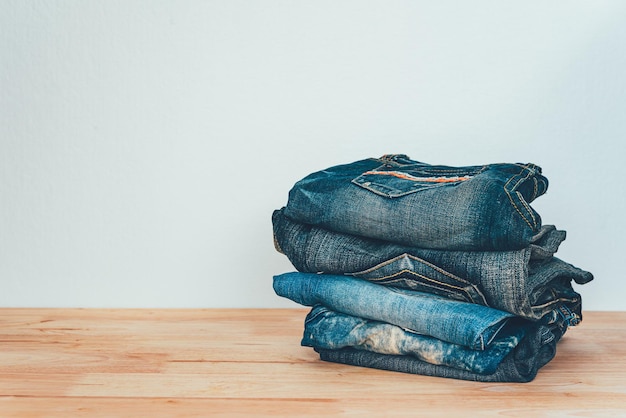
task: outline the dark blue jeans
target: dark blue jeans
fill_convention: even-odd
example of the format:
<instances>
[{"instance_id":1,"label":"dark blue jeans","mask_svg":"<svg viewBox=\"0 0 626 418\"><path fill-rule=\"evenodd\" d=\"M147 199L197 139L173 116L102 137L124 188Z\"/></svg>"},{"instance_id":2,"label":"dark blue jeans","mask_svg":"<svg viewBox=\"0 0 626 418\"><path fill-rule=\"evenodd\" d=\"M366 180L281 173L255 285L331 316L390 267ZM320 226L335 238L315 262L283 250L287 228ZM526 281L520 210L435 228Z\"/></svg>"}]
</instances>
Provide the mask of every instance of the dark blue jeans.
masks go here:
<instances>
[{"instance_id":1,"label":"dark blue jeans","mask_svg":"<svg viewBox=\"0 0 626 418\"><path fill-rule=\"evenodd\" d=\"M401 327L383 322L365 319L333 311L321 305L315 305L306 318L301 345L321 349L330 349L334 350L346 347L350 347L382 354L407 355L428 363L442 365L481 374L491 374L495 372L502 361L519 343L531 326L528 321L510 321L509 326L498 335L491 344L483 350L474 350L457 344L453 344L425 335L412 332Z\"/></svg>"},{"instance_id":2,"label":"dark blue jeans","mask_svg":"<svg viewBox=\"0 0 626 418\"><path fill-rule=\"evenodd\" d=\"M423 248L472 251L520 249L528 246L541 227L541 217L528 204L547 191L548 181L541 173L541 168L533 164L492 164L481 166L454 167L431 165L412 160L405 155L387 155L328 168L311 174L296 183L290 191L284 214L293 220L335 231Z\"/></svg>"},{"instance_id":3,"label":"dark blue jeans","mask_svg":"<svg viewBox=\"0 0 626 418\"><path fill-rule=\"evenodd\" d=\"M489 374L482 374L443 365L432 364L421 360L413 356L381 354L348 347L336 350L316 348L321 360L350 365L415 374L484 382L517 382L522 383L532 381L536 376L540 368L553 359L556 353L556 345L562 335L561 329L535 325L535 329L530 329L520 343L502 360L493 373Z\"/></svg>"}]
</instances>

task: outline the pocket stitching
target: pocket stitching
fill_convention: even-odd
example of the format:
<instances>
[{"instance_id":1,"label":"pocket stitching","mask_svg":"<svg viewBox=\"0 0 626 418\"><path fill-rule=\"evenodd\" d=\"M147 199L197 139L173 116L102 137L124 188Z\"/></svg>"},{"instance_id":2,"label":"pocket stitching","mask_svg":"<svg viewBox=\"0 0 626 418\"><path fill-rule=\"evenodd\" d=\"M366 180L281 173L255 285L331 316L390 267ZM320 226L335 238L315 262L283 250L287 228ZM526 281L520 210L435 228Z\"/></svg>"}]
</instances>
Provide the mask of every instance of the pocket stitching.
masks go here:
<instances>
[{"instance_id":1,"label":"pocket stitching","mask_svg":"<svg viewBox=\"0 0 626 418\"><path fill-rule=\"evenodd\" d=\"M376 265L368 269L349 274L356 277L363 276L369 273L374 272L405 257L406 257L458 282L462 283L474 289L484 305L489 306L484 296L480 290L476 285L437 266L409 253L405 253ZM404 268L402 271L394 273L390 275L385 275L374 280L379 281L396 277L403 273L407 273L426 280L433 283L438 284L441 288L456 289L466 294L470 300L474 300L471 295L465 288L444 282L438 280Z\"/></svg>"},{"instance_id":2,"label":"pocket stitching","mask_svg":"<svg viewBox=\"0 0 626 418\"><path fill-rule=\"evenodd\" d=\"M520 192L516 190L521 183L526 180L530 177L531 173L527 166L521 166L522 170L515 176L511 177L504 185L503 188L509 199L512 205L525 222L534 230L537 226L537 221L533 213L533 211L523 197ZM521 203L525 208L532 219L532 224L522 212L514 200L511 192L515 191L517 196ZM518 180L514 186L509 189L509 185L513 180L522 175L524 171L528 171L526 175Z\"/></svg>"},{"instance_id":3,"label":"pocket stitching","mask_svg":"<svg viewBox=\"0 0 626 418\"><path fill-rule=\"evenodd\" d=\"M410 181L415 185L420 181L428 183L427 185L421 184L420 187L407 190L401 190L393 188L381 183L368 181L363 177L366 175L394 175L389 171L381 170L384 168L393 168L392 164L383 164L371 170L366 171L350 181L354 184L380 196L388 198L402 197L411 194L430 189L457 184L470 180L484 171L487 166L480 166L479 168L471 170L462 170L468 167L462 167L437 170L434 166L428 166L424 167L424 173L432 172L432 177L423 176L425 178L418 180L413 180L403 176L416 177L404 172L400 170L392 170L404 175L404 176L395 175L395 177ZM424 179L443 177L447 175L453 175L461 180L434 182ZM398 168L405 167L400 165L394 165ZM376 187L370 187L373 183ZM384 192L385 189L390 192Z\"/></svg>"}]
</instances>

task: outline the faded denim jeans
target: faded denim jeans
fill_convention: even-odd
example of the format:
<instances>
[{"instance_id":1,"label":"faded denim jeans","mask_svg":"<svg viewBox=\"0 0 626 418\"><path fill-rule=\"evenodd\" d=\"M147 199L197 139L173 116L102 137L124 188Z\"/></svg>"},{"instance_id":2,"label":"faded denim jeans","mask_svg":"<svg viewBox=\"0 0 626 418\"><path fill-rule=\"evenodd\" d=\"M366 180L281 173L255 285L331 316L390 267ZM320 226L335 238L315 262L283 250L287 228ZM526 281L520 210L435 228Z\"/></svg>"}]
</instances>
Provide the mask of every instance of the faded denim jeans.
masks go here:
<instances>
[{"instance_id":1,"label":"faded denim jeans","mask_svg":"<svg viewBox=\"0 0 626 418\"><path fill-rule=\"evenodd\" d=\"M274 276L274 290L279 295L313 308L307 317L302 343L311 346L319 353L322 360L360 366L411 373L471 380L522 382L532 380L539 369L554 357L557 342L568 327L549 327L528 321L494 309L470 303L444 299L433 295L378 285L347 276L292 272Z\"/></svg>"},{"instance_id":2,"label":"faded denim jeans","mask_svg":"<svg viewBox=\"0 0 626 418\"><path fill-rule=\"evenodd\" d=\"M379 284L431 293L467 302L488 306L536 321L540 320L547 324L564 321L571 327L582 320L581 297L572 287L572 281L582 285L594 279L591 274L553 256L566 236L565 231L557 230L553 225L545 225L532 237L528 246L519 250L499 251L445 251L406 246L379 240L337 232L291 220L282 209L274 212L272 216L275 243L277 250L285 254L298 271L331 274L348 275Z\"/></svg>"},{"instance_id":3,"label":"faded denim jeans","mask_svg":"<svg viewBox=\"0 0 626 418\"><path fill-rule=\"evenodd\" d=\"M296 183L290 191L284 214L292 220L340 232L423 248L472 251L505 250L526 248L542 226L540 216L528 204L546 192L549 183L541 173L541 168L533 164L492 164L480 166L453 167L427 164L412 160L405 155L386 155L380 158L372 158L332 167L310 174Z\"/></svg>"},{"instance_id":4,"label":"faded denim jeans","mask_svg":"<svg viewBox=\"0 0 626 418\"><path fill-rule=\"evenodd\" d=\"M506 331L509 320L515 315L495 309L475 304L452 300L426 293L379 285L348 276L292 272L274 276L273 286L276 294L305 306L322 305L331 310L356 317L392 324L418 334L429 336L443 341L467 347L474 350L485 350Z\"/></svg>"},{"instance_id":5,"label":"faded denim jeans","mask_svg":"<svg viewBox=\"0 0 626 418\"><path fill-rule=\"evenodd\" d=\"M436 365L422 361L412 356L392 355L381 354L352 348L346 348L338 350L331 350L316 348L321 360L325 361L357 366L400 372L430 376L485 382L512 382L523 383L531 381L535 378L540 368L553 359L556 353L557 339L553 338L550 342L543 344L537 344L536 354L533 344L520 345L514 350L499 364L494 373L488 374L482 374L441 365ZM532 335L538 339L540 332L536 332Z\"/></svg>"},{"instance_id":6,"label":"faded denim jeans","mask_svg":"<svg viewBox=\"0 0 626 418\"><path fill-rule=\"evenodd\" d=\"M306 317L302 345L320 349L334 350L349 347L381 354L398 355L408 355L425 362L481 374L493 374L503 360L518 344L527 331L536 329L527 321L510 321L510 325L484 350L473 350L467 347L450 343L428 336L414 333L401 327L383 322L360 318L332 311L321 305L316 305Z\"/></svg>"},{"instance_id":7,"label":"faded denim jeans","mask_svg":"<svg viewBox=\"0 0 626 418\"><path fill-rule=\"evenodd\" d=\"M553 359L556 353L556 346L563 334L562 330L556 327L549 327L537 324L533 324L519 344L500 362L493 373L479 373L445 365L433 364L422 360L414 356L408 355L383 354L350 347L338 349L327 349L315 347L320 356L321 360L349 365L422 375L485 382L515 382L522 383L532 381L536 376L540 368L544 366Z\"/></svg>"}]
</instances>

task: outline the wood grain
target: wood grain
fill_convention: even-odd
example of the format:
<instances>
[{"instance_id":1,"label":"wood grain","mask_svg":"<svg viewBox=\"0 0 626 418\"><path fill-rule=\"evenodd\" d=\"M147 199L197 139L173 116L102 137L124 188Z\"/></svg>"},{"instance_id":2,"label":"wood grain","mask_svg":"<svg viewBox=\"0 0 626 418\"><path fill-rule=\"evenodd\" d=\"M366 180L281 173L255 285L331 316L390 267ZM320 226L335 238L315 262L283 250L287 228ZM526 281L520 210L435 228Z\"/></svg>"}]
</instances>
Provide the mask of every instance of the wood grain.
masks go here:
<instances>
[{"instance_id":1,"label":"wood grain","mask_svg":"<svg viewBox=\"0 0 626 418\"><path fill-rule=\"evenodd\" d=\"M626 416L626 312L586 312L582 325L570 329L558 346L556 358L541 370L535 380L527 384L480 383L390 372L322 362L312 349L299 346L306 309L119 310L91 309L0 309L0 417L109 417L113 416L180 417L250 417L391 416L498 416Z\"/></svg>"}]
</instances>

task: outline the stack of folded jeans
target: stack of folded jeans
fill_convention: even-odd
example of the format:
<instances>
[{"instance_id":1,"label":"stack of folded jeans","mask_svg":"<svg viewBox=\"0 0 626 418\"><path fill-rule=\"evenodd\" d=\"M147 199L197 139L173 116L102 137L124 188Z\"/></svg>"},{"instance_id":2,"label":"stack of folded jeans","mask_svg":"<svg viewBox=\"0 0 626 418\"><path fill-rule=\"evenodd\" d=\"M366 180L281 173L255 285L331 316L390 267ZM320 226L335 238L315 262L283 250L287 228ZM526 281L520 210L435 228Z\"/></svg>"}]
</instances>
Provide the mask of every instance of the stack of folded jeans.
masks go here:
<instances>
[{"instance_id":1,"label":"stack of folded jeans","mask_svg":"<svg viewBox=\"0 0 626 418\"><path fill-rule=\"evenodd\" d=\"M312 173L293 186L286 206L272 213L275 248L287 256L297 271L274 276L274 292L312 309L306 317L302 345L313 347L324 361L417 374L480 381L505 382L528 382L555 356L557 344L568 328L582 321L581 296L572 288L572 281L582 285L592 280L593 275L553 256L566 235L551 225L542 225L540 216L529 204L547 191L548 181L534 164L490 164L482 166L456 167L428 165L397 154L353 162Z\"/></svg>"}]
</instances>

